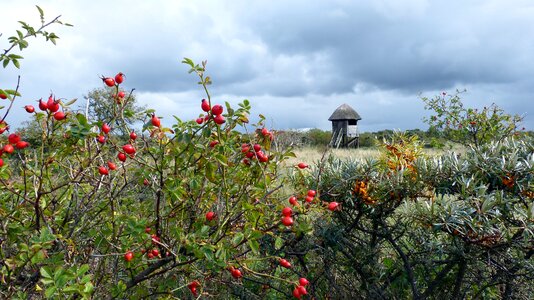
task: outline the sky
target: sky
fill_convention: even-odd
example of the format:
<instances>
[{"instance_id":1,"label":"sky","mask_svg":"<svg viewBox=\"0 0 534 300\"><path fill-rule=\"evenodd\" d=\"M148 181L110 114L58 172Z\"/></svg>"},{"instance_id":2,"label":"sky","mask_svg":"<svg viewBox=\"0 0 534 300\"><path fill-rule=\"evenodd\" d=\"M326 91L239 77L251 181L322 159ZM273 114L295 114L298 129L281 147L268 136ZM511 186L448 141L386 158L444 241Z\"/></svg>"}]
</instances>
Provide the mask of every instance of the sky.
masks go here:
<instances>
[{"instance_id":1,"label":"sky","mask_svg":"<svg viewBox=\"0 0 534 300\"><path fill-rule=\"evenodd\" d=\"M20 75L22 97L16 102L7 122L15 126L30 118L22 107L53 92L58 98L79 99L77 103L84 104L83 98L91 89L103 87L100 75L112 76L119 72L126 74L125 89L134 88L139 104L153 108L169 127L174 115L184 120L194 119L201 113L200 102L205 96L196 79L180 61L186 56L197 62L207 60L207 73L213 80L210 90L214 102L236 104L247 98L252 104L252 120L260 113L266 117L267 127L277 129L317 128L325 130L332 129L328 118L338 106L347 102L363 118L358 124L361 132L389 129L428 129L422 118L429 115L420 97L433 97L443 92L451 93L465 89L462 98L466 106L481 108L495 103L509 113L523 115L526 130L534 130L534 1L505 1L478 0L466 1L382 0L374 1L344 0L264 0L252 1L232 0L78 1L62 0L52 1L0 0L2 15L0 22L0 49L8 48L7 37L14 34L20 19L35 25L40 23L36 3L44 10L47 20L57 16L75 27L55 26L49 29L60 37L55 46L40 39L31 39L29 48L24 51L20 70L13 67L0 70L0 89L14 88Z\"/></svg>"}]
</instances>

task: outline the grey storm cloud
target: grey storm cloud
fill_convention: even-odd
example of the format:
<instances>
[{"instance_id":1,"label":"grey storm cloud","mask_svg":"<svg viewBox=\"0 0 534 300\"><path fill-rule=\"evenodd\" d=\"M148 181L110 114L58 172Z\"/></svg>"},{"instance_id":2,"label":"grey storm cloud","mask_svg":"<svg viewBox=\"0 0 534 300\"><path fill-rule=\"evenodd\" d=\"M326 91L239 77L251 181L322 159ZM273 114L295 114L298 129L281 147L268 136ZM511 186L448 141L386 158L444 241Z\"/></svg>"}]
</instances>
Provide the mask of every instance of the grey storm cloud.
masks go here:
<instances>
[{"instance_id":1,"label":"grey storm cloud","mask_svg":"<svg viewBox=\"0 0 534 300\"><path fill-rule=\"evenodd\" d=\"M41 4L48 16L63 15L64 20L74 24L74 28L56 28L60 39L55 47L31 40L21 70L7 69L0 72L0 85L13 85L17 74L22 76L22 92L29 100L44 97L51 91L66 98L81 98L92 88L101 86L99 75L112 75L121 70L127 75L127 86L137 90L140 102L160 110L167 120L174 114L182 118L193 118L199 114L198 103L203 96L194 76L187 73L187 67L179 62L184 57L208 61L208 72L214 83L211 90L217 101L228 101L234 104L245 98L251 99L254 114L263 113L272 125L279 128L315 127L329 129L328 117L339 104L348 103L362 115L361 129L366 130L424 128L421 119L426 113L418 95L432 96L441 92L467 88L465 99L468 106L484 106L495 102L511 113L526 114L525 124L531 129L534 121L528 113L533 110L534 64L534 3L527 1L474 1L464 2L409 0L354 1L350 0L310 1L243 1L98 1L81 4L73 1L59 0ZM2 6L11 12L1 22L0 30L5 37L13 32L19 19L37 20L31 0L19 0ZM14 111L15 123L28 117L23 111Z\"/></svg>"}]
</instances>

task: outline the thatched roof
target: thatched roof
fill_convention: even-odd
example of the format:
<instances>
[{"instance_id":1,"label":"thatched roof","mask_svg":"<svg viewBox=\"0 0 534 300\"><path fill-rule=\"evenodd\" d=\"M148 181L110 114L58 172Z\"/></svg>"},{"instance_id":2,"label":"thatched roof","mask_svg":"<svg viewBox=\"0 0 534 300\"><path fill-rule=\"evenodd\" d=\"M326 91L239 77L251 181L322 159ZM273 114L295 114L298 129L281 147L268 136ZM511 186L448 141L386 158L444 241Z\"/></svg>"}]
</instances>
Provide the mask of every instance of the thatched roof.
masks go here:
<instances>
[{"instance_id":1,"label":"thatched roof","mask_svg":"<svg viewBox=\"0 0 534 300\"><path fill-rule=\"evenodd\" d=\"M330 115L329 121L340 120L361 120L361 118L357 112L347 104L343 104L337 108L331 116Z\"/></svg>"}]
</instances>

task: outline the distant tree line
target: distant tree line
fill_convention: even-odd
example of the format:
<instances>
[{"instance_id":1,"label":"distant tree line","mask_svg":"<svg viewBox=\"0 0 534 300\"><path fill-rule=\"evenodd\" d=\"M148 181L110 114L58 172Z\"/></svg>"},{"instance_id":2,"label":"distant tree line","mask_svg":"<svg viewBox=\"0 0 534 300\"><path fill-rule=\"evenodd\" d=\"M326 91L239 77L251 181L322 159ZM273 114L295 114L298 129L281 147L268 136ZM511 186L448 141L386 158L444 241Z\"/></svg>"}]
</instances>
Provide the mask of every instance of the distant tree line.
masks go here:
<instances>
[{"instance_id":1,"label":"distant tree line","mask_svg":"<svg viewBox=\"0 0 534 300\"><path fill-rule=\"evenodd\" d=\"M326 147L330 142L332 133L328 130L323 130L316 128L304 131L292 130L277 131L276 136L276 141L279 147L291 146L296 147ZM426 130L414 129L407 130L402 132L408 136L416 136L422 143L425 148L432 148L441 149L450 144L450 140L446 138L447 133L436 129L432 126ZM392 139L396 131L390 129L373 132L366 132L360 133L360 147L365 148L374 147L378 145L380 141ZM527 136L534 137L534 132L522 130L522 134Z\"/></svg>"}]
</instances>

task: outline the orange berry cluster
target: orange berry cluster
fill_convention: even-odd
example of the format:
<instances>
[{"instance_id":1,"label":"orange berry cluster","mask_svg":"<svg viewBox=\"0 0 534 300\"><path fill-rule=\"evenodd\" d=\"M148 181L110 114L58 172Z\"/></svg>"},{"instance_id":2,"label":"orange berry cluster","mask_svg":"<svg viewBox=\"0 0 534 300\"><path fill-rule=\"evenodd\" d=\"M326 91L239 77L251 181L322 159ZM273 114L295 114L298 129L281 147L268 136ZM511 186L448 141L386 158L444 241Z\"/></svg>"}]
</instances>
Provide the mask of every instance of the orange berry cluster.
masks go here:
<instances>
[{"instance_id":1,"label":"orange berry cluster","mask_svg":"<svg viewBox=\"0 0 534 300\"><path fill-rule=\"evenodd\" d=\"M368 194L368 185L366 182L362 181L356 181L355 184L353 191L353 195L360 198L367 204L374 204L376 201L376 199L372 199Z\"/></svg>"}]
</instances>

